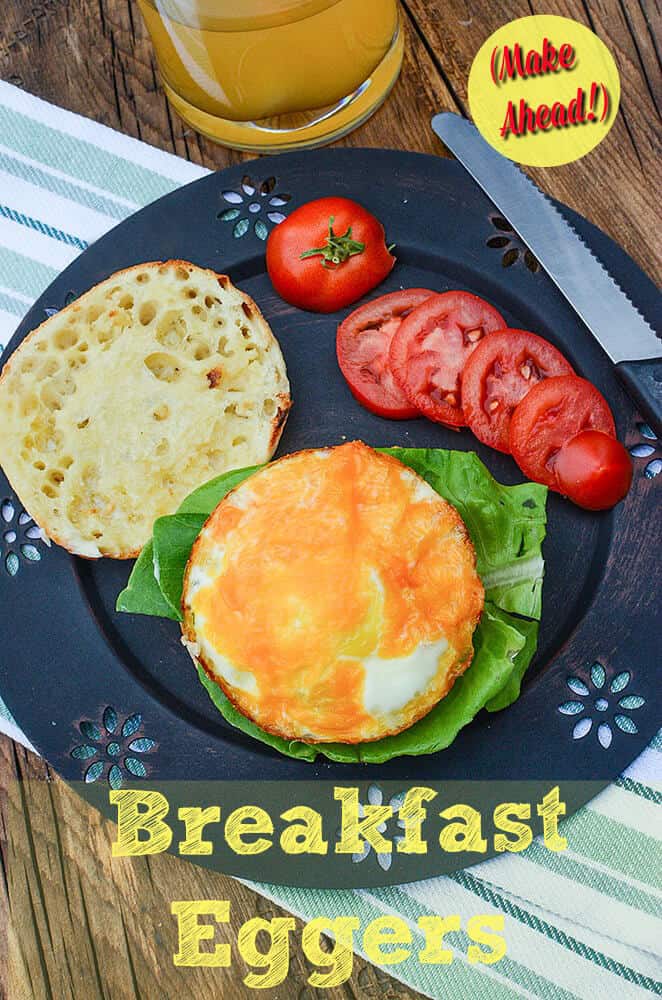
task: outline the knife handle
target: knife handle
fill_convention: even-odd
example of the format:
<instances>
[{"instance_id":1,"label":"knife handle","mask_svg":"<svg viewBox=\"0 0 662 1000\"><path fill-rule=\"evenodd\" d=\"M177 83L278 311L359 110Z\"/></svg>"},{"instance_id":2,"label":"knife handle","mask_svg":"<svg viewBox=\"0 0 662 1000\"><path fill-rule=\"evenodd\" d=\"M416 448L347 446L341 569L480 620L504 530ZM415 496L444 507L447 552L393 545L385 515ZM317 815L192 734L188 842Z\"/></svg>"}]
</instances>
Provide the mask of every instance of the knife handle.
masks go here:
<instances>
[{"instance_id":1,"label":"knife handle","mask_svg":"<svg viewBox=\"0 0 662 1000\"><path fill-rule=\"evenodd\" d=\"M628 393L637 406L640 413L660 440L662 440L662 358L646 360L622 361L616 365L616 370Z\"/></svg>"}]
</instances>

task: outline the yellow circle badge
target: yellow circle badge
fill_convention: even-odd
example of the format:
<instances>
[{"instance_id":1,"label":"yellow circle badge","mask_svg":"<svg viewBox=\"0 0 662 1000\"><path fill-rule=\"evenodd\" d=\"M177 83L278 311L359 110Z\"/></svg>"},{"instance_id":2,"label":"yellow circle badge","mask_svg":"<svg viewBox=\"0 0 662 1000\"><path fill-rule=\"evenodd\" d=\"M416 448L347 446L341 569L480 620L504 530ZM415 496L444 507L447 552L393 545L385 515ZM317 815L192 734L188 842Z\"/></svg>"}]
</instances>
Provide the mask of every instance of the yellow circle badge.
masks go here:
<instances>
[{"instance_id":1,"label":"yellow circle badge","mask_svg":"<svg viewBox=\"0 0 662 1000\"><path fill-rule=\"evenodd\" d=\"M555 166L574 161L590 152L608 133L615 119L620 99L620 78L614 59L605 45L591 30L571 19L550 14L520 18L505 25L490 36L476 55L469 75L468 94L472 117L484 138L503 155L519 163L537 166Z\"/></svg>"}]
</instances>

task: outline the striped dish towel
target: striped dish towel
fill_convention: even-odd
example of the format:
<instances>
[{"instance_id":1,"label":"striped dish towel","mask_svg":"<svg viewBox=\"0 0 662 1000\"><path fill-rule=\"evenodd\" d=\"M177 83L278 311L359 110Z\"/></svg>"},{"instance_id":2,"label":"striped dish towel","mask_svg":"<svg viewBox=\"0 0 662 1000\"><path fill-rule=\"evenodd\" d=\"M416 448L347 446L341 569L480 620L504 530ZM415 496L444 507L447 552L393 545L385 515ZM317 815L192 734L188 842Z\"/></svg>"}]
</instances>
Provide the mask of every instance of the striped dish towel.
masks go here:
<instances>
[{"instance_id":1,"label":"striped dish towel","mask_svg":"<svg viewBox=\"0 0 662 1000\"><path fill-rule=\"evenodd\" d=\"M450 966L421 965L416 956L386 970L413 989L438 1000L490 1000L520 996L565 1000L577 997L628 1000L662 992L660 949L662 938L662 856L659 839L662 796L662 737L658 736L627 773L563 826L569 850L555 855L536 842L523 854L493 859L451 876L399 887L366 891L325 891L254 885L256 890L304 919L320 916L359 915L363 927L377 915L397 914L410 924L414 944L422 945L416 923L420 915L461 913L464 927L472 914L504 914L507 955L492 967L468 964L467 939L465 932L450 933L445 940L456 956ZM27 308L64 267L107 229L154 199L208 171L36 99L0 81L0 343L6 344ZM27 741L0 701L0 727L14 738Z\"/></svg>"}]
</instances>

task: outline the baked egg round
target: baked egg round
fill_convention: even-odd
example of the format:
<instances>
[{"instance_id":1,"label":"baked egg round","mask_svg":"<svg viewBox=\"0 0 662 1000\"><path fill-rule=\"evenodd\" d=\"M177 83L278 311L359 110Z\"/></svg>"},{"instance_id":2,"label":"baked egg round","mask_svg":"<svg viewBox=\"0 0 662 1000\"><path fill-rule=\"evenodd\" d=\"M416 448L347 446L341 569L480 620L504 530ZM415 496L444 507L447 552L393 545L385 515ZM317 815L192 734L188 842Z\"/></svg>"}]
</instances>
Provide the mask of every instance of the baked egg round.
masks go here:
<instances>
[{"instance_id":1,"label":"baked egg round","mask_svg":"<svg viewBox=\"0 0 662 1000\"><path fill-rule=\"evenodd\" d=\"M192 548L183 588L183 641L193 657L246 717L271 734L304 741L357 743L395 734L412 725L435 706L472 661L473 634L483 608L484 590L477 573L473 546L458 512L410 468L358 441L336 447L299 452L282 458L249 477L224 498L210 516Z\"/></svg>"}]
</instances>

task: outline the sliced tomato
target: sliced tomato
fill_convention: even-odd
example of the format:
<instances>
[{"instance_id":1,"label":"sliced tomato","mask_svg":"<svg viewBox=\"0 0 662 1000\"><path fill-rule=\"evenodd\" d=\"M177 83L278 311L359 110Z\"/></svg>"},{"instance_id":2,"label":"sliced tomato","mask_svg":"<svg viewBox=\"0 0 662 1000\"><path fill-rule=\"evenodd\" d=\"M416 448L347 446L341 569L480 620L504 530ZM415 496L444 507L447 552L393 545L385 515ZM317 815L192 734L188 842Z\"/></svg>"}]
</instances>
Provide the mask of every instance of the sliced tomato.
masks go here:
<instances>
[{"instance_id":1,"label":"sliced tomato","mask_svg":"<svg viewBox=\"0 0 662 1000\"><path fill-rule=\"evenodd\" d=\"M579 506L589 510L608 510L625 497L630 487L632 478L632 462L626 448L613 437L597 430L584 430L563 444L559 452L555 464L555 472L560 491Z\"/></svg>"},{"instance_id":2,"label":"sliced tomato","mask_svg":"<svg viewBox=\"0 0 662 1000\"><path fill-rule=\"evenodd\" d=\"M466 361L461 379L462 405L467 424L480 441L503 452L509 453L509 430L512 413L523 397L538 383L547 377L574 373L571 365L553 345L538 335L520 329L506 329L494 333L480 341Z\"/></svg>"},{"instance_id":3,"label":"sliced tomato","mask_svg":"<svg viewBox=\"0 0 662 1000\"><path fill-rule=\"evenodd\" d=\"M558 454L563 445L582 430L599 430L615 438L615 425L608 403L597 389L588 381L575 375L563 375L549 378L535 385L516 407L511 418L509 440L511 452L524 475L559 491L555 470L555 465Z\"/></svg>"},{"instance_id":4,"label":"sliced tomato","mask_svg":"<svg viewBox=\"0 0 662 1000\"><path fill-rule=\"evenodd\" d=\"M405 318L418 306L436 293L426 289L412 288L383 295L361 306L348 315L338 326L336 344L338 363L352 393L359 402L372 412L389 419L410 419L420 415L394 379L389 364L389 351L392 338Z\"/></svg>"},{"instance_id":5,"label":"sliced tomato","mask_svg":"<svg viewBox=\"0 0 662 1000\"><path fill-rule=\"evenodd\" d=\"M395 379L407 396L411 404L432 420L453 427L463 426L465 422L461 394L461 375L465 362L478 343L488 334L505 327L505 321L496 309L478 296L462 291L451 291L435 295L419 306L403 321L392 340L389 360Z\"/></svg>"}]
</instances>

